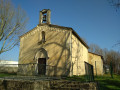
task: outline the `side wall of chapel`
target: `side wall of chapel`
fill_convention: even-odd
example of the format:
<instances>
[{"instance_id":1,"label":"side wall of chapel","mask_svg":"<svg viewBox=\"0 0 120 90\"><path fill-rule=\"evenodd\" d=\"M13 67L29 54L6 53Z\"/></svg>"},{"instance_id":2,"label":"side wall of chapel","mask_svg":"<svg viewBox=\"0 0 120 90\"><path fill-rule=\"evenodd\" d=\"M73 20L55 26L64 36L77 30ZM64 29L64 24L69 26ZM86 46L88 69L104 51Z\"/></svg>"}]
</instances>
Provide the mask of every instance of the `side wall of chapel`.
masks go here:
<instances>
[{"instance_id":1,"label":"side wall of chapel","mask_svg":"<svg viewBox=\"0 0 120 90\"><path fill-rule=\"evenodd\" d=\"M73 71L73 75L84 75L85 73L85 63L83 62L88 62L88 50L80 41L73 33L72 35L72 61Z\"/></svg>"}]
</instances>

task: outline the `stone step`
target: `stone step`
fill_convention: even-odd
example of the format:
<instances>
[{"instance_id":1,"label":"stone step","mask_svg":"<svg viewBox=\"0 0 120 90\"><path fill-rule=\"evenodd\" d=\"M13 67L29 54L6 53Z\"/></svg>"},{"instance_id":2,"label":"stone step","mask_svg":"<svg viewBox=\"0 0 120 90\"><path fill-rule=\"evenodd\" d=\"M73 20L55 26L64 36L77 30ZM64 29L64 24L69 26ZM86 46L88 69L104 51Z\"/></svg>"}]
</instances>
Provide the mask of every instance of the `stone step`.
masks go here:
<instances>
[{"instance_id":1,"label":"stone step","mask_svg":"<svg viewBox=\"0 0 120 90\"><path fill-rule=\"evenodd\" d=\"M67 82L63 83L55 83L50 85L54 86L58 86L71 87L77 87L86 86L86 84L76 83ZM87 85L88 87L88 84Z\"/></svg>"},{"instance_id":2,"label":"stone step","mask_svg":"<svg viewBox=\"0 0 120 90\"><path fill-rule=\"evenodd\" d=\"M60 81L54 81L56 82L51 82L51 84L81 84L81 82L76 82L64 81L58 82Z\"/></svg>"},{"instance_id":3,"label":"stone step","mask_svg":"<svg viewBox=\"0 0 120 90\"><path fill-rule=\"evenodd\" d=\"M62 81L54 80L56 81L51 81L51 85L63 84L64 83L70 83L67 81Z\"/></svg>"},{"instance_id":4,"label":"stone step","mask_svg":"<svg viewBox=\"0 0 120 90\"><path fill-rule=\"evenodd\" d=\"M55 86L59 85L60 87L60 85L64 86L68 85L66 86L86 86L86 84L77 84L67 83L63 83L61 84L54 84L54 86L57 85Z\"/></svg>"},{"instance_id":5,"label":"stone step","mask_svg":"<svg viewBox=\"0 0 120 90\"><path fill-rule=\"evenodd\" d=\"M83 89L76 87L71 87L73 88L69 87L62 87L60 88L51 88L51 90L83 90ZM87 88L85 89L87 90Z\"/></svg>"},{"instance_id":6,"label":"stone step","mask_svg":"<svg viewBox=\"0 0 120 90\"><path fill-rule=\"evenodd\" d=\"M61 87L52 87L55 88L72 88L70 89L75 88L83 88L83 87L79 86L81 87L77 86L72 87L70 86L63 86ZM84 89L85 88L87 87L84 87Z\"/></svg>"},{"instance_id":7,"label":"stone step","mask_svg":"<svg viewBox=\"0 0 120 90\"><path fill-rule=\"evenodd\" d=\"M10 77L0 77L0 80L4 79L5 81L5 79L16 80L38 80L36 81L43 80L60 80L60 78L54 77L45 77L33 76L12 76Z\"/></svg>"},{"instance_id":8,"label":"stone step","mask_svg":"<svg viewBox=\"0 0 120 90\"><path fill-rule=\"evenodd\" d=\"M51 85L53 86L52 89L59 90L80 90L80 88L86 88L84 89L87 90L89 86L89 84L88 83L84 83L72 81L59 81L61 82L57 81L54 81L54 83L53 81ZM83 89L81 89L81 90L82 90Z\"/></svg>"}]
</instances>

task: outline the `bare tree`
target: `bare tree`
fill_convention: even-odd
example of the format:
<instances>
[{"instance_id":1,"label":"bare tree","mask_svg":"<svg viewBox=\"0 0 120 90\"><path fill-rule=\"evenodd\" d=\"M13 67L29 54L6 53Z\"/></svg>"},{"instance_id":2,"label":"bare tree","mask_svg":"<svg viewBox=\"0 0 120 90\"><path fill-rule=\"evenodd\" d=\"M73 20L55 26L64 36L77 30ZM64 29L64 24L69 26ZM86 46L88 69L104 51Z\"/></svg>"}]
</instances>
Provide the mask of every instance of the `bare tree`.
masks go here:
<instances>
[{"instance_id":1,"label":"bare tree","mask_svg":"<svg viewBox=\"0 0 120 90\"><path fill-rule=\"evenodd\" d=\"M116 42L117 43L112 46L113 48L116 47L120 47L120 40Z\"/></svg>"},{"instance_id":2,"label":"bare tree","mask_svg":"<svg viewBox=\"0 0 120 90\"><path fill-rule=\"evenodd\" d=\"M110 50L107 54L107 59L106 57L107 63L107 64L111 64L109 63L112 62L112 65L114 69L114 73L118 73L119 69L120 59L120 53L112 50Z\"/></svg>"},{"instance_id":3,"label":"bare tree","mask_svg":"<svg viewBox=\"0 0 120 90\"><path fill-rule=\"evenodd\" d=\"M120 0L108 0L108 1L111 5L115 7L116 11L120 8Z\"/></svg>"},{"instance_id":4,"label":"bare tree","mask_svg":"<svg viewBox=\"0 0 120 90\"><path fill-rule=\"evenodd\" d=\"M102 55L103 51L102 53L102 50L98 45L94 44L90 44L89 47L89 51L97 54Z\"/></svg>"},{"instance_id":5,"label":"bare tree","mask_svg":"<svg viewBox=\"0 0 120 90\"><path fill-rule=\"evenodd\" d=\"M107 50L106 48L102 49L97 45L95 44L90 44L89 47L89 51L103 56L104 60L103 58L104 61L103 62L105 67L106 65L110 66L112 62L112 65L114 73L118 73L117 74L119 73L120 75L120 52L117 52L113 50Z\"/></svg>"},{"instance_id":6,"label":"bare tree","mask_svg":"<svg viewBox=\"0 0 120 90\"><path fill-rule=\"evenodd\" d=\"M13 47L17 45L19 41L19 37L24 31L26 23L28 20L27 16L26 15L25 11L23 11L20 7L16 8L14 8L10 1L6 0L0 0L0 54L7 51L12 49Z\"/></svg>"}]
</instances>

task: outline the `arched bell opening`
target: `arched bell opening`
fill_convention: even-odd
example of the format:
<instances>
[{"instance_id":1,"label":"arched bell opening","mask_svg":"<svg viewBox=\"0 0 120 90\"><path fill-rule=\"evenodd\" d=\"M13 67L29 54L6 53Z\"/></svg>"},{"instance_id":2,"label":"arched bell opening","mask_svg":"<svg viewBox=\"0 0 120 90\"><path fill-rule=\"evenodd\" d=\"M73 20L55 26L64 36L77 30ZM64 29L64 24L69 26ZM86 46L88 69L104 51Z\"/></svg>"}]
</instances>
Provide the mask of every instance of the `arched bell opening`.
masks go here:
<instances>
[{"instance_id":1,"label":"arched bell opening","mask_svg":"<svg viewBox=\"0 0 120 90\"><path fill-rule=\"evenodd\" d=\"M35 58L37 64L36 67L36 74L39 75L46 75L46 71L47 73L46 69L47 71L46 67L47 69L46 65L47 67L47 62L48 56L47 52L44 48L40 48L36 53Z\"/></svg>"}]
</instances>

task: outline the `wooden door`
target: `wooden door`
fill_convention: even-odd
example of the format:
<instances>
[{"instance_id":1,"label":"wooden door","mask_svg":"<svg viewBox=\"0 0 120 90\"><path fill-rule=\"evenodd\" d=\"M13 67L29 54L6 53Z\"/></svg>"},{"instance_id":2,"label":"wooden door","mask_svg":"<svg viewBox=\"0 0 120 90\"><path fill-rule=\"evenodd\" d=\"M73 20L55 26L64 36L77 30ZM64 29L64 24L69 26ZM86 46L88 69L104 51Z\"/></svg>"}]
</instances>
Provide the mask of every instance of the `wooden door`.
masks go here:
<instances>
[{"instance_id":1,"label":"wooden door","mask_svg":"<svg viewBox=\"0 0 120 90\"><path fill-rule=\"evenodd\" d=\"M41 75L45 75L46 71L46 58L39 58L38 61L38 74Z\"/></svg>"}]
</instances>

